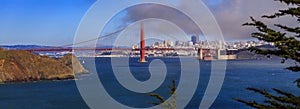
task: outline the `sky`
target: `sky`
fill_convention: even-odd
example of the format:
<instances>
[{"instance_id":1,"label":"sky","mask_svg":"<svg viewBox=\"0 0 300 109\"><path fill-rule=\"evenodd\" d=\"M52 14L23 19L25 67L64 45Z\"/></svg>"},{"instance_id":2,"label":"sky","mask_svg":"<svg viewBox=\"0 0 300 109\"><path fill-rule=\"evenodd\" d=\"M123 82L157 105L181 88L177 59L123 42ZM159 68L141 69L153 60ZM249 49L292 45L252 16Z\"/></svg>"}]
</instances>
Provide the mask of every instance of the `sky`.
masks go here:
<instances>
[{"instance_id":1,"label":"sky","mask_svg":"<svg viewBox=\"0 0 300 109\"><path fill-rule=\"evenodd\" d=\"M95 2L91 0L0 0L0 45L13 44L27 44L50 45L58 45L66 43L69 43L73 41L74 34L81 19L90 6Z\"/></svg>"},{"instance_id":2,"label":"sky","mask_svg":"<svg viewBox=\"0 0 300 109\"><path fill-rule=\"evenodd\" d=\"M40 45L55 45L57 46L72 43L77 28L82 18L95 1L96 0L0 0L0 45L14 45L18 44L25 45L31 44ZM248 40L253 40L250 35L255 29L248 27L241 27L242 24L249 21L249 17L252 16L259 19L261 15L274 13L277 10L286 8L286 6L278 2L274 2L273 0L203 0L206 5L207 5L214 15L224 35L225 40L229 41ZM154 9L155 6L149 6L144 8L139 8L139 10L127 10L117 16L118 22L126 24L140 18L136 16L142 16L144 15L143 11ZM286 18L282 18L274 22L281 22L293 26L293 19ZM179 0L179 5L188 7L191 2L187 0ZM192 35L193 30L188 28L192 26L188 23L183 23L182 26L190 30ZM111 0L102 0L101 2L105 4L109 4ZM183 17L174 17L174 21L180 21ZM154 11L153 15L157 14L157 16L164 16L160 13ZM267 24L271 24L275 21L265 20Z\"/></svg>"}]
</instances>

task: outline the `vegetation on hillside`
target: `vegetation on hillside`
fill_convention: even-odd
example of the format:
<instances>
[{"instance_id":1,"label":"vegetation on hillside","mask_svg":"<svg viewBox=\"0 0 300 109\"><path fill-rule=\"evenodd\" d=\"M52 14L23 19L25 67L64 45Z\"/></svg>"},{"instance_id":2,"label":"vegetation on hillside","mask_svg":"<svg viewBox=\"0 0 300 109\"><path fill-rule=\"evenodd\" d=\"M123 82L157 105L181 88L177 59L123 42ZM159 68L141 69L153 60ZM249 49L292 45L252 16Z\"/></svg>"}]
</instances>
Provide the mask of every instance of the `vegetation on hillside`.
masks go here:
<instances>
[{"instance_id":1,"label":"vegetation on hillside","mask_svg":"<svg viewBox=\"0 0 300 109\"><path fill-rule=\"evenodd\" d=\"M72 66L72 55L68 55L60 59L55 59L45 56L43 56L35 55L27 51L17 50L7 50L1 49L0 52L0 83L7 82L25 82L29 81L48 80L74 79L75 75ZM77 69L77 73L87 73L87 72L82 66L77 59L75 61L78 71Z\"/></svg>"},{"instance_id":2,"label":"vegetation on hillside","mask_svg":"<svg viewBox=\"0 0 300 109\"><path fill-rule=\"evenodd\" d=\"M159 101L157 102L153 102L150 104L156 105L160 105L162 108L167 109L177 109L176 96L176 92L175 94L176 89L176 85L174 79L172 82L172 86L168 86L169 90L170 88L170 92L169 94L171 97L170 102L169 102L160 95L155 93L150 94L149 96L154 97Z\"/></svg>"}]
</instances>

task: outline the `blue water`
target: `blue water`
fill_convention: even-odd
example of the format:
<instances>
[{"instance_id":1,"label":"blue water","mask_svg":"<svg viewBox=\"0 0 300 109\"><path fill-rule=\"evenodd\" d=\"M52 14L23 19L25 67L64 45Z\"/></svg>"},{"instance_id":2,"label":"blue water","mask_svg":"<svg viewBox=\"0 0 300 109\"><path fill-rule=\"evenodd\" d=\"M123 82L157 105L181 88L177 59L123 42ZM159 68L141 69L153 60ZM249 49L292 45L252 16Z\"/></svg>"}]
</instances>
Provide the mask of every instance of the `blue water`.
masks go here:
<instances>
[{"instance_id":1,"label":"blue water","mask_svg":"<svg viewBox=\"0 0 300 109\"><path fill-rule=\"evenodd\" d=\"M246 100L256 100L261 101L263 97L250 91L245 90L245 88L250 87L263 88L271 92L271 88L276 88L299 94L300 92L293 83L295 79L300 78L300 73L296 73L283 69L292 64L289 62L281 65L280 60L274 60L237 60L227 61L226 77L223 86L219 95L211 108L214 109L244 109L250 108L231 99L234 98L242 98ZM87 109L89 108L80 95L76 85L75 80L68 80L64 81L47 81L27 83L0 84L0 109L80 109ZM96 58L96 63L97 73L93 72L90 74L77 77L78 81L82 81L95 78L97 76L99 76L107 91L114 99L123 104L129 106L143 108L153 106L149 103L157 100L143 93L136 93L128 90L118 83L112 71L110 62L110 58ZM131 58L129 63L130 69L135 78L140 81L147 81L151 76L148 70L148 67L150 62L155 59L159 59L163 61L167 68L167 76L163 84L158 89L152 92L161 94L163 97L168 98L169 89L165 87L171 84L172 79L179 83L180 79L180 61L176 58L148 58L149 63L147 64L141 64L137 63L138 59L136 58ZM211 61L201 61L199 66L201 70L200 79L196 93L186 108L194 109L198 108L207 85L210 75ZM91 58L83 58L85 62L84 66L88 69L92 68L91 63L93 62Z\"/></svg>"}]
</instances>

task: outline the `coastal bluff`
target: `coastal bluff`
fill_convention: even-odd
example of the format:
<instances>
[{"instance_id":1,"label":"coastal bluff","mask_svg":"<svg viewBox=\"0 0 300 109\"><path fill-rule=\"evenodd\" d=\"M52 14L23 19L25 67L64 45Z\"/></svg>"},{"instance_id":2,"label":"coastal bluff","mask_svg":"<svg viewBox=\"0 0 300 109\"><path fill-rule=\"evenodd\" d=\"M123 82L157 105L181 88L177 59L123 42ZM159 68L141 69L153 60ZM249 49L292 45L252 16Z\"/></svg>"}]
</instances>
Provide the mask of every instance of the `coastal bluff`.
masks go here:
<instances>
[{"instance_id":1,"label":"coastal bluff","mask_svg":"<svg viewBox=\"0 0 300 109\"><path fill-rule=\"evenodd\" d=\"M44 80L57 80L74 79L76 74L85 74L89 72L84 68L76 57L71 54L70 54L58 59L54 59L46 56L41 56L33 54L27 51L19 50L9 50L1 49L0 47L0 83L19 82L26 82ZM72 57L73 59L73 65L72 62ZM74 70L73 68L74 65Z\"/></svg>"}]
</instances>

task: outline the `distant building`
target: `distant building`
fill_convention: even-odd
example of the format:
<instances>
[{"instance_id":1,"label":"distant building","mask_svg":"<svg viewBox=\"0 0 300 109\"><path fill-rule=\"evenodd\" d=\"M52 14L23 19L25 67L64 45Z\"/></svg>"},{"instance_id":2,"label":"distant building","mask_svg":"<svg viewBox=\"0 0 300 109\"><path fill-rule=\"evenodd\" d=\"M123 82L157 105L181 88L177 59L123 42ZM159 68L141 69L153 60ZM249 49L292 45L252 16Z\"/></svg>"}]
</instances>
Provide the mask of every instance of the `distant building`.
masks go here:
<instances>
[{"instance_id":1,"label":"distant building","mask_svg":"<svg viewBox=\"0 0 300 109\"><path fill-rule=\"evenodd\" d=\"M182 41L175 41L175 46L184 46L184 43L186 42Z\"/></svg>"},{"instance_id":2,"label":"distant building","mask_svg":"<svg viewBox=\"0 0 300 109\"><path fill-rule=\"evenodd\" d=\"M135 44L137 45L133 45L132 48L133 49L138 49L139 47L139 45Z\"/></svg>"},{"instance_id":3,"label":"distant building","mask_svg":"<svg viewBox=\"0 0 300 109\"><path fill-rule=\"evenodd\" d=\"M191 40L193 43L194 44L195 44L199 42L199 37L197 36L193 36L192 35Z\"/></svg>"},{"instance_id":4,"label":"distant building","mask_svg":"<svg viewBox=\"0 0 300 109\"><path fill-rule=\"evenodd\" d=\"M194 43L192 41L188 41L188 46L191 46L189 47L193 46Z\"/></svg>"},{"instance_id":5,"label":"distant building","mask_svg":"<svg viewBox=\"0 0 300 109\"><path fill-rule=\"evenodd\" d=\"M164 47L170 47L174 46L174 45L172 41L164 41L163 43Z\"/></svg>"},{"instance_id":6,"label":"distant building","mask_svg":"<svg viewBox=\"0 0 300 109\"><path fill-rule=\"evenodd\" d=\"M167 41L167 46L169 47L173 47L174 46L174 42L170 41Z\"/></svg>"}]
</instances>

